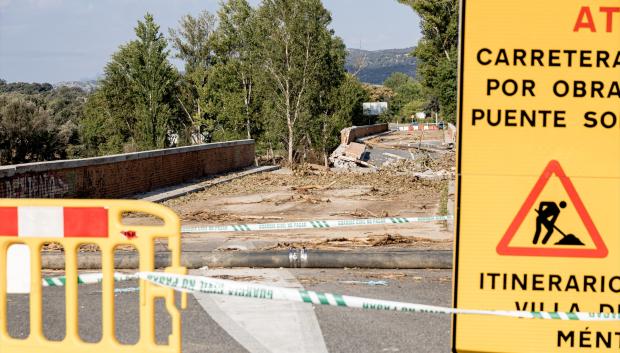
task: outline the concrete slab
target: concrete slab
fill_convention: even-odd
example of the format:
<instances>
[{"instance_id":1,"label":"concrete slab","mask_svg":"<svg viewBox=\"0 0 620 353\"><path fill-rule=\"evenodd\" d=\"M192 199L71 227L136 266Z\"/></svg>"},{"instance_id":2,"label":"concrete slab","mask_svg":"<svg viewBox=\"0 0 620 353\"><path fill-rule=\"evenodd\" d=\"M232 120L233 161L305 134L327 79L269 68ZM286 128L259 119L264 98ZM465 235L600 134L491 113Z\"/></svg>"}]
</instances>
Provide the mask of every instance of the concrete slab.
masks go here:
<instances>
[{"instance_id":1,"label":"concrete slab","mask_svg":"<svg viewBox=\"0 0 620 353\"><path fill-rule=\"evenodd\" d=\"M346 146L344 152L345 155L353 158L361 160L365 152L366 148L367 147L363 144L352 142Z\"/></svg>"}]
</instances>

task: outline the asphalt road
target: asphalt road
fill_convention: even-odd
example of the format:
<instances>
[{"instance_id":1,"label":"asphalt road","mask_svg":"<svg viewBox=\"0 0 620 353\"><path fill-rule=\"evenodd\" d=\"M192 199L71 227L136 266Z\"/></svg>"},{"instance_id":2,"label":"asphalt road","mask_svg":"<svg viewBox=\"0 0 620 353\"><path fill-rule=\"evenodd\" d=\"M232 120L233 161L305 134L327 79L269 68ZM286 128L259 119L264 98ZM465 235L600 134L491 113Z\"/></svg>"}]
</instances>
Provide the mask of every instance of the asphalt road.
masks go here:
<instances>
[{"instance_id":1,"label":"asphalt road","mask_svg":"<svg viewBox=\"0 0 620 353\"><path fill-rule=\"evenodd\" d=\"M356 309L322 306L315 306L314 311L327 350L331 352L448 352L450 347L450 317L442 315L368 311ZM343 270L282 269L276 271L288 271L305 289L375 298L436 305L450 306L451 294L451 270L363 270L359 269ZM212 318L191 294L188 298L188 309L183 312L183 352L249 352L236 340ZM118 282L118 288L130 288L115 295L116 311L116 335L120 342L127 344L136 342L139 336L138 322L139 294L131 289L136 287L136 282ZM97 342L101 337L101 285L82 285L79 291L79 330L81 338L89 342ZM64 315L64 292L62 288L44 288L44 333L49 340L62 340L65 330ZM28 336L28 295L10 295L8 306L9 322L8 329L10 336L22 338ZM158 303L156 326L158 342L164 342L170 329L169 320L162 303ZM388 285L346 284L340 281L386 281Z\"/></svg>"},{"instance_id":2,"label":"asphalt road","mask_svg":"<svg viewBox=\"0 0 620 353\"><path fill-rule=\"evenodd\" d=\"M328 348L330 352L450 352L450 317L441 315L366 311L355 309L326 306L317 306L315 311ZM305 285L306 289L365 297L425 304L447 306L451 306L451 270L399 271L339 270L337 271L327 271L322 275L332 279L322 283ZM341 284L337 281L348 280L369 280L386 280L389 286L372 286L356 284ZM389 276L390 272L407 275L395 279L385 278L385 273ZM311 270L300 270L295 272L298 278L302 275L312 275Z\"/></svg>"}]
</instances>

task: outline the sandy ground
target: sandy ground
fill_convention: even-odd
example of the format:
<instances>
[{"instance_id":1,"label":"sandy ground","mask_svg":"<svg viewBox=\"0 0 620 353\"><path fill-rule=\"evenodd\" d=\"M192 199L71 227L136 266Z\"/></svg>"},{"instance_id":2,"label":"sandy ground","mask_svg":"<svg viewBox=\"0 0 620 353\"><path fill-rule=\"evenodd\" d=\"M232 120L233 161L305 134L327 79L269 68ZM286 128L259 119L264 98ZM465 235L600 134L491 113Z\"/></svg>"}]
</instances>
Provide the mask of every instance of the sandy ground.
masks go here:
<instances>
[{"instance_id":1,"label":"sandy ground","mask_svg":"<svg viewBox=\"0 0 620 353\"><path fill-rule=\"evenodd\" d=\"M217 186L206 191L166 202L166 206L170 207L180 215L184 226L281 222L301 220L328 220L381 217L408 217L431 216L442 214L440 200L448 181L431 181L419 180L409 176L383 172L368 174L296 171L284 169L278 171L245 177L224 185ZM374 246L450 248L452 233L447 229L446 222L427 222L392 225L382 225L358 227L260 232L226 233L195 235L186 235L185 238L227 238L236 243L251 242L250 248L270 249L298 247L329 249L341 249ZM238 249L239 245L231 247L225 243L220 249Z\"/></svg>"},{"instance_id":2,"label":"sandy ground","mask_svg":"<svg viewBox=\"0 0 620 353\"><path fill-rule=\"evenodd\" d=\"M283 168L274 172L251 175L164 203L179 215L184 226L229 225L255 223L266 223L311 220L330 220L390 217L413 217L446 215L448 180L429 180L417 177L416 173L427 170L451 170L454 164L454 155L446 153L431 155L423 151L412 151L410 159L402 159L386 164L382 171L371 172L367 169L354 171L334 170L311 165L299 167L294 170ZM283 249L304 247L312 249L342 250L371 247L392 248L451 249L453 233L445 221L320 229L309 229L232 233L184 234L184 250L206 251L219 250ZM369 141L368 148L373 144L390 145L394 152L394 145L419 140L420 136L403 133L393 133ZM125 220L129 224L155 224L155 220L133 215ZM424 142L432 142L441 135L437 133L424 135Z\"/></svg>"}]
</instances>

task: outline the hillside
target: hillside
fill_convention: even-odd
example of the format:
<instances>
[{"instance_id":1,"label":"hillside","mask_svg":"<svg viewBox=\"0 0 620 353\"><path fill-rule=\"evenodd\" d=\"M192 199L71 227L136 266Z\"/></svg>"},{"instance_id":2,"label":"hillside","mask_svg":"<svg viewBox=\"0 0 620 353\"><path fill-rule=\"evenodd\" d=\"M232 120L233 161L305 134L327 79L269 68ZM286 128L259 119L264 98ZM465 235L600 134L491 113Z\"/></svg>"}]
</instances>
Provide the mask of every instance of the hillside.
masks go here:
<instances>
[{"instance_id":1,"label":"hillside","mask_svg":"<svg viewBox=\"0 0 620 353\"><path fill-rule=\"evenodd\" d=\"M69 81L59 82L54 84L54 88L63 87L75 88L79 88L87 92L92 92L97 89L99 85L99 81L95 79L86 79L78 81Z\"/></svg>"},{"instance_id":2,"label":"hillside","mask_svg":"<svg viewBox=\"0 0 620 353\"><path fill-rule=\"evenodd\" d=\"M360 81L372 84L382 84L385 79L395 72L402 72L412 77L415 77L416 65L416 59L408 55L414 48L406 48L402 49L390 49L386 50L370 51L355 49L347 49L347 55L345 67L348 72L356 72L360 62L364 63L363 68L357 75Z\"/></svg>"},{"instance_id":3,"label":"hillside","mask_svg":"<svg viewBox=\"0 0 620 353\"><path fill-rule=\"evenodd\" d=\"M401 72L415 78L416 66L416 59L408 55L414 48L404 48L402 49L393 49L370 51L355 49L347 49L347 54L345 67L348 72L356 72L360 62L363 62L363 68L357 75L361 82L372 84L382 84L386 78L395 72ZM76 87L88 92L92 92L97 88L99 83L97 79L83 79L85 80L58 82L53 85L54 88L61 87Z\"/></svg>"}]
</instances>

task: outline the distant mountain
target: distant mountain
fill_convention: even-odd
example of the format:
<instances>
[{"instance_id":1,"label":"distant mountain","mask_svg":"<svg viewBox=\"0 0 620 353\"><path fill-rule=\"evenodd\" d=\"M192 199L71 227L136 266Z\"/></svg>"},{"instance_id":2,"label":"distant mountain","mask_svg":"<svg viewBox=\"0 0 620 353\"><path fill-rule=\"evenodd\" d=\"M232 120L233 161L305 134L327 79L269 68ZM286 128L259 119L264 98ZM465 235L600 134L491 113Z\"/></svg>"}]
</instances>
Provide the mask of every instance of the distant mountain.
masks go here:
<instances>
[{"instance_id":1,"label":"distant mountain","mask_svg":"<svg viewBox=\"0 0 620 353\"><path fill-rule=\"evenodd\" d=\"M345 68L348 72L357 72L361 63L363 68L356 74L361 82L381 85L393 72L401 72L415 78L416 66L416 58L409 56L413 48L393 49L371 51L348 48L346 57ZM100 82L96 79L84 79L84 80L60 82L53 84L54 88L63 87L75 87L80 88L87 92L93 92L98 86Z\"/></svg>"},{"instance_id":2,"label":"distant mountain","mask_svg":"<svg viewBox=\"0 0 620 353\"><path fill-rule=\"evenodd\" d=\"M373 84L382 84L386 78L395 72L401 72L415 78L416 66L416 59L408 55L414 48L394 49L371 51L348 48L345 66L348 72L357 72L361 63L363 68L356 76L363 82Z\"/></svg>"},{"instance_id":3,"label":"distant mountain","mask_svg":"<svg viewBox=\"0 0 620 353\"><path fill-rule=\"evenodd\" d=\"M59 82L54 84L54 88L62 87L79 88L87 92L91 92L95 90L98 86L99 84L98 80L94 79L84 79L86 80L75 81L71 81Z\"/></svg>"}]
</instances>

